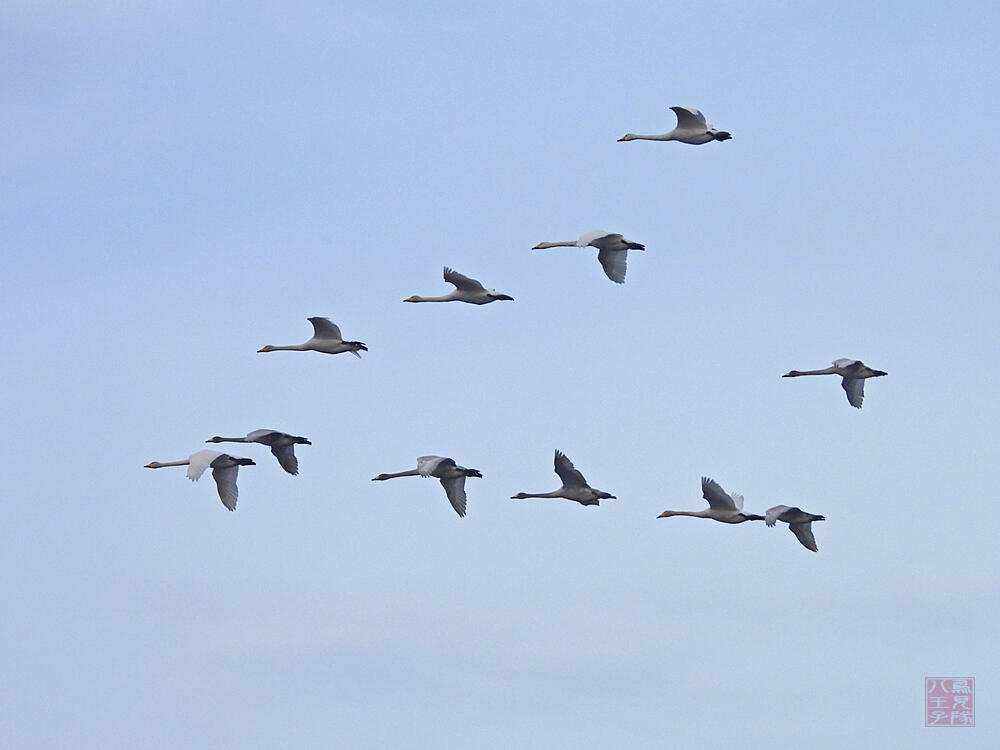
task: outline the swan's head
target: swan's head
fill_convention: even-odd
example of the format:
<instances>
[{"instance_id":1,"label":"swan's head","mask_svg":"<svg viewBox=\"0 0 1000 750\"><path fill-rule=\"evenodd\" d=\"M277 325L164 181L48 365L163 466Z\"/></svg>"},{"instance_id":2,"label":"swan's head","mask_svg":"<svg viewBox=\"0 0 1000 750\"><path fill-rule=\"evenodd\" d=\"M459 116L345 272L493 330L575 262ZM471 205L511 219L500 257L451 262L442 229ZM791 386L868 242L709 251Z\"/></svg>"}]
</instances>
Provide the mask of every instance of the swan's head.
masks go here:
<instances>
[{"instance_id":1,"label":"swan's head","mask_svg":"<svg viewBox=\"0 0 1000 750\"><path fill-rule=\"evenodd\" d=\"M794 370L790 371L781 377L795 377L800 375L801 374L797 371Z\"/></svg>"},{"instance_id":2,"label":"swan's head","mask_svg":"<svg viewBox=\"0 0 1000 750\"><path fill-rule=\"evenodd\" d=\"M534 250L545 249L546 245L545 243L540 243L530 249Z\"/></svg>"},{"instance_id":3,"label":"swan's head","mask_svg":"<svg viewBox=\"0 0 1000 750\"><path fill-rule=\"evenodd\" d=\"M414 295L403 300L405 302L409 302L413 303L421 301L419 296Z\"/></svg>"},{"instance_id":4,"label":"swan's head","mask_svg":"<svg viewBox=\"0 0 1000 750\"><path fill-rule=\"evenodd\" d=\"M675 511L670 510L666 510L657 516L657 518L666 518L671 517L677 514Z\"/></svg>"},{"instance_id":5,"label":"swan's head","mask_svg":"<svg viewBox=\"0 0 1000 750\"><path fill-rule=\"evenodd\" d=\"M636 139L637 135L632 133L628 133L618 139L618 142L630 141Z\"/></svg>"},{"instance_id":6,"label":"swan's head","mask_svg":"<svg viewBox=\"0 0 1000 750\"><path fill-rule=\"evenodd\" d=\"M160 468L162 467L162 463L153 461L143 467L145 468L149 468L153 469Z\"/></svg>"},{"instance_id":7,"label":"swan's head","mask_svg":"<svg viewBox=\"0 0 1000 750\"><path fill-rule=\"evenodd\" d=\"M387 474L383 473L371 479L373 480L370 481L382 481L392 478Z\"/></svg>"},{"instance_id":8,"label":"swan's head","mask_svg":"<svg viewBox=\"0 0 1000 750\"><path fill-rule=\"evenodd\" d=\"M271 345L267 345L256 351L259 353L274 351L275 347Z\"/></svg>"},{"instance_id":9,"label":"swan's head","mask_svg":"<svg viewBox=\"0 0 1000 750\"><path fill-rule=\"evenodd\" d=\"M212 443L225 442L224 438L223 438L219 436L213 436L213 437L205 441L205 442Z\"/></svg>"},{"instance_id":10,"label":"swan's head","mask_svg":"<svg viewBox=\"0 0 1000 750\"><path fill-rule=\"evenodd\" d=\"M529 498L529 496L522 492L520 492L510 498L511 499L524 499Z\"/></svg>"}]
</instances>

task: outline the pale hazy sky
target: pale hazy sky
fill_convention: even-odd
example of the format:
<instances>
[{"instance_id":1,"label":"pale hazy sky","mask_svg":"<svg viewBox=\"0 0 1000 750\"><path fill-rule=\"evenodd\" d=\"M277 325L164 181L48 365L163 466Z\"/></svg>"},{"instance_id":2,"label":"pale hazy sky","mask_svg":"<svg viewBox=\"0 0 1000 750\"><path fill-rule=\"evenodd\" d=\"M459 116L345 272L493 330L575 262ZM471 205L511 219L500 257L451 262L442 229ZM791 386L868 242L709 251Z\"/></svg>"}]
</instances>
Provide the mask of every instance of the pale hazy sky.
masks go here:
<instances>
[{"instance_id":1,"label":"pale hazy sky","mask_svg":"<svg viewBox=\"0 0 1000 750\"><path fill-rule=\"evenodd\" d=\"M990 748L1000 745L997 541L995 522L1000 405L997 136L1000 11L993 3L507 3L224 3L33 1L0 4L0 226L5 245L2 383L6 430L0 532L0 746L15 748L846 748ZM263 446L228 446L259 463L241 470L238 512L226 513L208 476L191 485L181 469L143 470L145 462L184 459L211 437L264 427L305 435L298 478L283 473ZM656 516L664 509L701 509L700 475L743 493L752 513L782 503L824 514L814 555L785 529ZM923 677L976 677L979 694L975 729L924 728ZM435 480L368 481L377 473L408 470L422 454L448 455L484 474L468 481L469 516L458 518ZM608 282L589 249L529 250L597 228L619 231L648 249L631 255L626 285ZM510 501L514 492L553 490L552 449L564 450L594 485L619 497L596 508L558 500ZM699 108L734 139L698 147L615 139L671 129L674 103ZM313 315L328 316L371 350L364 356L256 352L257 348L306 340ZM849 356L890 373L868 384L864 410L850 409L835 377L781 380L786 370L819 368ZM517 298L487 306L402 304L405 296L442 294L444 264Z\"/></svg>"}]
</instances>

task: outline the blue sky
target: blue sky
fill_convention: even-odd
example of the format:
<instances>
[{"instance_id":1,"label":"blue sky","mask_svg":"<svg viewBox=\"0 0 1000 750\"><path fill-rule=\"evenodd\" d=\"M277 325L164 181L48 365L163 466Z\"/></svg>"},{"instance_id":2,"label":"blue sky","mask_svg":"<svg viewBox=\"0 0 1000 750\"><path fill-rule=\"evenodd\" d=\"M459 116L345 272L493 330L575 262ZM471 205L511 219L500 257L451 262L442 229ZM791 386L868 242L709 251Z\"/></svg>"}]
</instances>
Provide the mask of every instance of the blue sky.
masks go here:
<instances>
[{"instance_id":1,"label":"blue sky","mask_svg":"<svg viewBox=\"0 0 1000 750\"><path fill-rule=\"evenodd\" d=\"M989 513L996 493L998 330L996 86L998 11L992 4L738 3L367 4L72 3L37 1L0 7L0 218L5 244L2 386L9 437L3 455L0 741L10 747L801 747L979 748L997 745L997 547ZM182 469L144 470L145 462L184 459L213 434L238 435L263 426L308 436L297 478L282 473L262 446L229 446L259 463L241 470L238 512L223 510L209 478L190 485ZM783 502L825 515L811 555L784 529L655 516L664 509L701 509L700 475L742 494L754 513ZM976 729L924 728L923 677L976 676L979 691ZM457 518L436 481L370 482L372 475L409 469L422 454L448 455L484 474L468 481L469 516ZM631 255L626 285L609 283L589 249L529 250L597 228L619 231L648 249ZM564 450L594 485L619 497L592 509L561 501L510 501L512 493L555 489L552 449ZM615 140L625 133L670 130L673 104L697 107L734 139L702 146ZM328 316L371 350L363 357L255 352L263 345L305 341L312 315ZM820 368L849 356L890 373L867 385L864 410L850 409L835 377L781 380L786 370ZM442 294L444 264L516 297L490 306L402 304L405 296Z\"/></svg>"}]
</instances>

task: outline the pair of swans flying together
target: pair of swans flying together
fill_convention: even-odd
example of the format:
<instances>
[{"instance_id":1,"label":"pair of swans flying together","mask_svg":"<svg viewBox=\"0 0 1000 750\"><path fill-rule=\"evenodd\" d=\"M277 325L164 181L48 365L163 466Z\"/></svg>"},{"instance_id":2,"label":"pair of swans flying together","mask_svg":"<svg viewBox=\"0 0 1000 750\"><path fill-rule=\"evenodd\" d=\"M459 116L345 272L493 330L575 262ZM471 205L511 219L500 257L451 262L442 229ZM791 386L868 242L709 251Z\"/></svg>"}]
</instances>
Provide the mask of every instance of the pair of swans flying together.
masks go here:
<instances>
[{"instance_id":1,"label":"pair of swans flying together","mask_svg":"<svg viewBox=\"0 0 1000 750\"><path fill-rule=\"evenodd\" d=\"M710 508L699 511L680 511L666 510L657 517L664 518L675 516L688 516L711 519L725 523L736 524L748 521L764 520L768 527L773 527L777 521L788 523L790 529L804 547L812 551L817 551L818 547L811 529L811 522L825 520L824 516L807 513L796 507L781 505L775 506L767 510L764 516L743 512L743 496L736 493L727 493L713 478L701 477L703 498L708 501Z\"/></svg>"},{"instance_id":2,"label":"pair of swans flying together","mask_svg":"<svg viewBox=\"0 0 1000 750\"><path fill-rule=\"evenodd\" d=\"M294 453L294 445L299 444L311 445L311 441L305 437L295 436L275 430L265 429L258 429L249 433L244 437L235 437L231 438L215 436L205 441L212 443L226 442L257 443L268 446L282 468L288 473L294 475L298 475L298 460Z\"/></svg>"},{"instance_id":3,"label":"pair of swans flying together","mask_svg":"<svg viewBox=\"0 0 1000 750\"><path fill-rule=\"evenodd\" d=\"M628 240L618 233L610 233L603 230L594 230L583 235L577 240L554 242L541 242L531 249L537 250L555 247L585 247L590 246L598 249L598 260L601 264L607 277L615 283L623 284L625 280L628 250L644 250L646 246Z\"/></svg>"},{"instance_id":4,"label":"pair of swans flying together","mask_svg":"<svg viewBox=\"0 0 1000 750\"><path fill-rule=\"evenodd\" d=\"M598 506L601 499L617 499L614 495L590 487L583 475L574 465L568 457L559 450L555 450L554 457L554 470L562 481L562 486L557 490L546 493L529 493L519 492L510 499L545 498L563 498L577 502L585 506L591 505Z\"/></svg>"},{"instance_id":5,"label":"pair of swans flying together","mask_svg":"<svg viewBox=\"0 0 1000 750\"><path fill-rule=\"evenodd\" d=\"M843 358L834 361L831 367L819 370L805 371L792 370L781 377L797 377L801 376L834 374L842 376L842 386L847 395L847 399L851 406L860 409L864 398L864 385L865 379L888 375L885 371L875 370L865 365L862 361Z\"/></svg>"},{"instance_id":6,"label":"pair of swans flying together","mask_svg":"<svg viewBox=\"0 0 1000 750\"><path fill-rule=\"evenodd\" d=\"M465 477L473 477L482 478L482 474L476 469L471 469L460 466L451 458L436 456L422 456L417 459L417 468L407 471L395 473L382 473L372 479L372 481L382 481L395 478L409 476L434 477L439 479L453 508L460 517L464 517L466 513L467 498L465 488Z\"/></svg>"},{"instance_id":7,"label":"pair of swans flying together","mask_svg":"<svg viewBox=\"0 0 1000 750\"><path fill-rule=\"evenodd\" d=\"M197 481L207 468L211 467L213 476L217 486L218 493L223 504L229 511L235 511L238 499L237 477L239 466L256 465L252 459L235 456L208 449L204 449L193 454L186 460L163 463L154 461L144 467L154 469L173 466L188 466L187 477L193 481Z\"/></svg>"},{"instance_id":8,"label":"pair of swans flying together","mask_svg":"<svg viewBox=\"0 0 1000 750\"><path fill-rule=\"evenodd\" d=\"M422 302L442 302L459 301L479 305L487 304L498 300L513 301L513 297L500 293L493 289L487 289L477 280L470 278L447 267L443 267L443 280L456 288L446 295L434 297L423 297L415 295L403 300L407 302L415 303Z\"/></svg>"},{"instance_id":9,"label":"pair of swans flying together","mask_svg":"<svg viewBox=\"0 0 1000 750\"><path fill-rule=\"evenodd\" d=\"M368 347L364 343L357 341L345 341L338 326L327 318L323 317L311 317L307 319L314 327L314 336L302 344L279 346L267 345L258 350L259 353L284 350L293 351L313 351L330 354L336 354L349 351L360 358L359 350L368 351Z\"/></svg>"},{"instance_id":10,"label":"pair of swans flying together","mask_svg":"<svg viewBox=\"0 0 1000 750\"><path fill-rule=\"evenodd\" d=\"M673 106L669 108L677 115L677 126L672 130L666 133L658 135L643 135L628 133L619 139L619 142L637 140L670 141L678 141L692 145L700 145L714 141L724 141L732 138L729 132L718 130L707 124L705 116L697 109L680 106Z\"/></svg>"}]
</instances>

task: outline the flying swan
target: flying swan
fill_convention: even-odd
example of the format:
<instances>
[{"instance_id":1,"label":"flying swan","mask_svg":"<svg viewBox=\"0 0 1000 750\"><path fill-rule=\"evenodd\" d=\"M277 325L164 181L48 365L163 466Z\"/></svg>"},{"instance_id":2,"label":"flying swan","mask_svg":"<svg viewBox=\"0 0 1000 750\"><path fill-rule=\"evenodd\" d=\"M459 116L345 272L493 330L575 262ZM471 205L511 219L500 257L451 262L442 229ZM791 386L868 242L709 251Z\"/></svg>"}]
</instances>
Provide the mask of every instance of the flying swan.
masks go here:
<instances>
[{"instance_id":1,"label":"flying swan","mask_svg":"<svg viewBox=\"0 0 1000 750\"><path fill-rule=\"evenodd\" d=\"M657 518L665 518L675 516L688 516L711 519L726 523L735 524L747 521L764 520L764 516L744 513L742 509L743 505L743 496L736 493L730 494L725 492L717 482L707 477L701 477L703 498L708 501L710 508L699 511L679 511L665 510Z\"/></svg>"},{"instance_id":2,"label":"flying swan","mask_svg":"<svg viewBox=\"0 0 1000 750\"><path fill-rule=\"evenodd\" d=\"M555 450L554 459L554 470L563 482L562 487L552 492L546 493L529 493L519 492L510 499L544 498L563 498L577 502L584 506L599 505L601 499L617 499L614 495L590 487L581 472L576 469L568 457L559 450Z\"/></svg>"},{"instance_id":3,"label":"flying swan","mask_svg":"<svg viewBox=\"0 0 1000 750\"><path fill-rule=\"evenodd\" d=\"M422 456L417 459L417 469L396 473L382 473L372 479L372 481L382 481L398 477L411 476L434 477L439 479L453 508L460 517L465 517L467 499L464 486L466 477L475 477L482 478L482 474L477 470L458 466L452 458L435 456Z\"/></svg>"},{"instance_id":4,"label":"flying swan","mask_svg":"<svg viewBox=\"0 0 1000 750\"><path fill-rule=\"evenodd\" d=\"M486 288L477 280L470 278L445 266L443 272L444 281L455 286L455 290L445 295L436 297L423 297L415 295L408 298L404 302L438 302L459 301L479 305L487 304L499 300L513 301L514 298L508 295L499 293L495 290Z\"/></svg>"},{"instance_id":5,"label":"flying swan","mask_svg":"<svg viewBox=\"0 0 1000 750\"><path fill-rule=\"evenodd\" d=\"M364 343L356 341L344 341L339 327L327 318L323 317L311 317L307 319L312 323L314 330L314 336L302 344L282 346L267 345L258 350L259 353L282 350L303 351L314 351L331 354L336 354L349 351L360 358L359 350L369 351Z\"/></svg>"},{"instance_id":6,"label":"flying swan","mask_svg":"<svg viewBox=\"0 0 1000 750\"><path fill-rule=\"evenodd\" d=\"M804 547L815 552L819 550L811 528L811 521L825 521L825 516L807 513L798 508L784 505L778 505L767 510L765 514L765 522L768 527L772 527L779 521L788 523L790 530Z\"/></svg>"},{"instance_id":7,"label":"flying swan","mask_svg":"<svg viewBox=\"0 0 1000 750\"><path fill-rule=\"evenodd\" d=\"M543 242L531 248L535 250L544 249L555 247L585 247L590 246L598 248L598 259L609 279L621 285L625 282L627 255L627 250L644 250L646 246L625 239L621 234L608 232L601 230L595 230L582 235L577 241Z\"/></svg>"},{"instance_id":8,"label":"flying swan","mask_svg":"<svg viewBox=\"0 0 1000 750\"><path fill-rule=\"evenodd\" d=\"M215 436L205 441L212 443L226 442L259 443L270 447L272 453L276 458L283 469L290 474L298 475L298 462L294 452L294 445L299 444L311 445L311 441L304 437L294 436L280 431L265 429L258 429L249 433L244 437L236 437L230 438Z\"/></svg>"},{"instance_id":9,"label":"flying swan","mask_svg":"<svg viewBox=\"0 0 1000 750\"><path fill-rule=\"evenodd\" d=\"M223 504L229 511L235 511L238 498L238 490L236 482L239 466L255 465L254 461L248 458L234 456L209 449L204 449L193 454L186 460L162 463L153 461L144 467L154 469L173 466L188 465L187 477L193 481L197 481L207 468L211 467L213 476L217 486L218 493Z\"/></svg>"},{"instance_id":10,"label":"flying swan","mask_svg":"<svg viewBox=\"0 0 1000 750\"><path fill-rule=\"evenodd\" d=\"M707 124L704 115L697 109L680 106L673 106L669 108L677 115L677 126L672 130L666 133L658 135L643 135L628 133L619 139L619 142L641 139L643 140L668 141L674 140L693 145L699 145L714 141L724 141L732 138L729 132L718 130Z\"/></svg>"},{"instance_id":11,"label":"flying swan","mask_svg":"<svg viewBox=\"0 0 1000 750\"><path fill-rule=\"evenodd\" d=\"M842 358L834 361L830 367L821 370L805 371L792 370L781 377L795 377L813 375L838 374L843 377L842 386L846 393L848 402L854 407L860 409L864 398L864 381L868 378L886 376L886 372L872 369L859 360Z\"/></svg>"}]
</instances>

